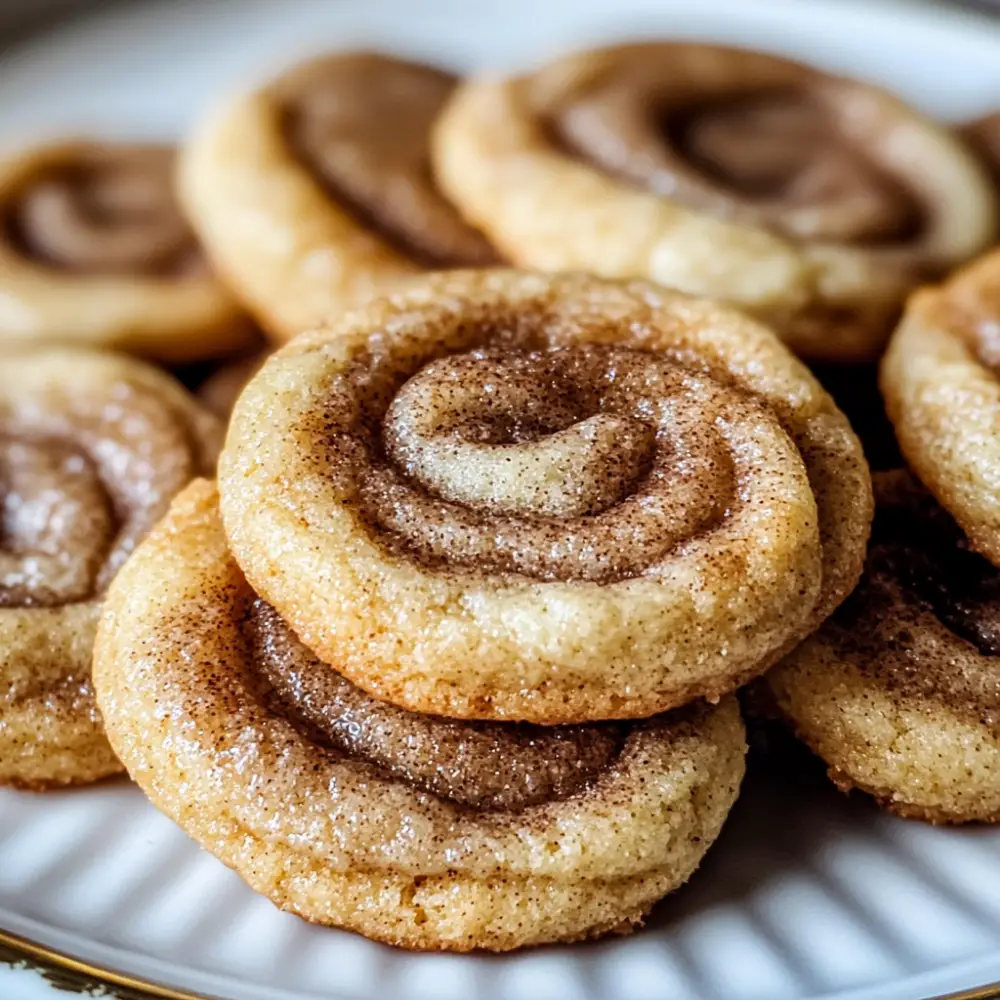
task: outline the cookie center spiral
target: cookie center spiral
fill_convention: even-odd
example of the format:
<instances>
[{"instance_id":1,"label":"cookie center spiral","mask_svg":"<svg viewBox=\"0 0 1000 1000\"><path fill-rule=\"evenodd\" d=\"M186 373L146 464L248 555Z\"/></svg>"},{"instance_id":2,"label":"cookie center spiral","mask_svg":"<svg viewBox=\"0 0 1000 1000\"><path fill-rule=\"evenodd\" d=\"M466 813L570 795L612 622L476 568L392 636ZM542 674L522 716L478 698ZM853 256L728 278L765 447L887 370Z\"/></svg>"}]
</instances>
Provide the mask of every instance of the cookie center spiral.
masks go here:
<instances>
[{"instance_id":1,"label":"cookie center spiral","mask_svg":"<svg viewBox=\"0 0 1000 1000\"><path fill-rule=\"evenodd\" d=\"M478 232L467 225L438 189L432 177L429 155L429 137L433 122L458 81L453 76L433 68L372 55L359 55L328 58L309 64L279 80L272 88L284 108L285 128L291 146L337 201L404 253L429 267L490 265L498 260L494 251Z\"/></svg>"},{"instance_id":2,"label":"cookie center spiral","mask_svg":"<svg viewBox=\"0 0 1000 1000\"><path fill-rule=\"evenodd\" d=\"M476 808L514 810L576 794L614 761L623 742L620 728L609 725L545 728L526 725L459 722L410 712L371 698L306 649L273 608L258 599L252 605L248 623L251 651L258 666L286 712L312 729L311 735L334 750L374 765L424 791Z\"/></svg>"},{"instance_id":3,"label":"cookie center spiral","mask_svg":"<svg viewBox=\"0 0 1000 1000\"><path fill-rule=\"evenodd\" d=\"M631 63L561 106L552 121L557 136L577 154L607 171L655 193L725 217L743 218L797 239L866 244L897 242L913 236L921 227L921 212L912 194L882 170L845 133L840 125L839 100L835 87L742 89L738 93L699 98L695 89L671 78L670 65L649 65L637 56Z\"/></svg>"},{"instance_id":4,"label":"cookie center spiral","mask_svg":"<svg viewBox=\"0 0 1000 1000\"><path fill-rule=\"evenodd\" d=\"M514 573L545 580L613 581L639 575L680 544L721 521L735 494L733 462L718 422L724 421L733 393L660 357L635 350L588 345L535 351L479 350L432 361L399 386L379 420L379 437L369 442L371 460L362 473L361 503L380 538L431 565Z\"/></svg>"},{"instance_id":5,"label":"cookie center spiral","mask_svg":"<svg viewBox=\"0 0 1000 1000\"><path fill-rule=\"evenodd\" d=\"M162 148L117 148L91 149L72 162L51 167L30 180L12 204L7 217L7 230L23 253L50 266L93 274L168 274L197 267L198 256L194 239L175 202L171 178L173 152Z\"/></svg>"}]
</instances>

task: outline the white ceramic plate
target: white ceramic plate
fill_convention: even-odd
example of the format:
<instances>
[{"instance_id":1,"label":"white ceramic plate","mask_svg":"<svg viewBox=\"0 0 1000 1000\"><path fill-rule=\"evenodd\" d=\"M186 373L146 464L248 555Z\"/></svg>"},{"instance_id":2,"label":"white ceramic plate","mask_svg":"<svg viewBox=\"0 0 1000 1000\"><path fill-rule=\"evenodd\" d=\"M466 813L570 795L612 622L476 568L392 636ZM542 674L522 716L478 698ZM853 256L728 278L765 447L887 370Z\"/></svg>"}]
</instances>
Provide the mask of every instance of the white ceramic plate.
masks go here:
<instances>
[{"instance_id":1,"label":"white ceramic plate","mask_svg":"<svg viewBox=\"0 0 1000 1000\"><path fill-rule=\"evenodd\" d=\"M846 800L817 779L766 771L751 779L723 836L689 886L659 907L647 929L629 939L501 957L412 956L281 914L198 848L124 783L47 796L0 792L0 928L49 950L175 991L244 1000L386 1000L782 1000L786 998L905 1000L967 990L1000 980L1000 830L941 830L889 818L863 801ZM461 68L523 65L569 45L654 33L722 40L779 51L888 84L934 114L957 119L1000 104L1000 22L927 5L863 0L372 0L176 0L156 5L133 2L51 32L0 60L0 137L92 129L111 134L178 136L212 94L312 51L363 44L399 50Z\"/></svg>"}]
</instances>

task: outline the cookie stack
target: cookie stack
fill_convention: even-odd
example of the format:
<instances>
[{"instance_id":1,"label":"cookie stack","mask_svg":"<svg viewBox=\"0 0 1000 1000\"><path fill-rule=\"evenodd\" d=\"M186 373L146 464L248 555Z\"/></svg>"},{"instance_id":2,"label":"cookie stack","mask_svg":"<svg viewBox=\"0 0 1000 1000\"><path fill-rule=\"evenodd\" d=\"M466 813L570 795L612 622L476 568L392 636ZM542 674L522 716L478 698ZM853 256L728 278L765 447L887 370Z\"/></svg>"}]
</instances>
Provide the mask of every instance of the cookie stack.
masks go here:
<instances>
[{"instance_id":1,"label":"cookie stack","mask_svg":"<svg viewBox=\"0 0 1000 1000\"><path fill-rule=\"evenodd\" d=\"M211 110L181 149L174 192L171 150L91 144L53 145L0 162L0 341L8 348L0 364L0 781L35 788L92 781L125 768L153 802L257 890L298 915L410 948L499 950L627 931L694 871L738 797L746 736L734 692L749 684L748 704L789 724L829 765L832 777L905 815L946 822L1000 818L1000 609L999 258L994 255L911 297L881 365L882 393L908 466L872 477L860 442L879 439L864 407L853 428L807 363L848 393L878 361L911 291L984 251L997 235L997 202L987 166L995 123L970 125L966 141L876 88L764 54L667 41L577 53L521 77L461 80L434 68L368 52L324 56ZM216 370L194 399L165 372L98 347ZM279 350L265 361L252 352L257 324Z\"/></svg>"},{"instance_id":2,"label":"cookie stack","mask_svg":"<svg viewBox=\"0 0 1000 1000\"><path fill-rule=\"evenodd\" d=\"M506 949L629 929L664 894L686 880L720 830L744 774L744 731L732 689L759 674L816 627L852 588L860 573L871 510L870 482L859 443L826 394L768 330L734 312L647 284L510 271L469 271L420 279L394 296L293 340L254 377L236 405L215 486L200 481L186 491L111 586L97 644L94 678L111 742L134 778L160 808L273 901L309 918L413 948Z\"/></svg>"}]
</instances>

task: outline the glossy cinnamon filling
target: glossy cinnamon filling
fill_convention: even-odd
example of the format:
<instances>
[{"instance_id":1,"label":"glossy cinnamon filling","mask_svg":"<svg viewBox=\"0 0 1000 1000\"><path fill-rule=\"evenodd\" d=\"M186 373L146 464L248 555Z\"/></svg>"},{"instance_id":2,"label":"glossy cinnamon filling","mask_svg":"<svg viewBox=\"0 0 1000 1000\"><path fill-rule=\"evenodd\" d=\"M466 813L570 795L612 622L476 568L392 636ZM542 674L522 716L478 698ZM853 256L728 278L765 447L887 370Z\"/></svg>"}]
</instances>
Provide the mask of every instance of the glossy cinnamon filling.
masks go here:
<instances>
[{"instance_id":1,"label":"glossy cinnamon filling","mask_svg":"<svg viewBox=\"0 0 1000 1000\"><path fill-rule=\"evenodd\" d=\"M921 234L925 214L918 200L904 185L881 169L839 126L839 116L850 112L834 89L818 80L815 87L742 88L738 93L703 99L673 73L669 58L657 52L631 55L627 63L561 103L550 117L550 126L558 140L580 157L644 189L723 217L739 218L768 227L794 239L860 245L884 245L908 241Z\"/></svg>"},{"instance_id":2,"label":"glossy cinnamon filling","mask_svg":"<svg viewBox=\"0 0 1000 1000\"><path fill-rule=\"evenodd\" d=\"M259 599L252 604L245 627L253 660L274 691L273 707L308 727L310 737L328 748L373 765L419 789L474 808L510 811L574 795L615 762L624 738L620 726L606 725L554 727L466 722L416 714L370 698L305 648L273 608Z\"/></svg>"},{"instance_id":3,"label":"glossy cinnamon filling","mask_svg":"<svg viewBox=\"0 0 1000 1000\"><path fill-rule=\"evenodd\" d=\"M286 135L292 148L335 200L343 204L359 221L409 257L428 267L489 266L499 259L482 235L467 225L438 189L432 177L429 155L429 133L439 112L458 81L451 74L426 66L369 54L330 57L306 65L277 81L271 90L283 105Z\"/></svg>"},{"instance_id":4,"label":"glossy cinnamon filling","mask_svg":"<svg viewBox=\"0 0 1000 1000\"><path fill-rule=\"evenodd\" d=\"M8 207L5 218L6 236L24 255L54 268L89 274L164 275L187 273L204 267L196 242L175 201L172 182L173 150L160 147L116 147L90 148L77 160L48 168L29 180Z\"/></svg>"}]
</instances>

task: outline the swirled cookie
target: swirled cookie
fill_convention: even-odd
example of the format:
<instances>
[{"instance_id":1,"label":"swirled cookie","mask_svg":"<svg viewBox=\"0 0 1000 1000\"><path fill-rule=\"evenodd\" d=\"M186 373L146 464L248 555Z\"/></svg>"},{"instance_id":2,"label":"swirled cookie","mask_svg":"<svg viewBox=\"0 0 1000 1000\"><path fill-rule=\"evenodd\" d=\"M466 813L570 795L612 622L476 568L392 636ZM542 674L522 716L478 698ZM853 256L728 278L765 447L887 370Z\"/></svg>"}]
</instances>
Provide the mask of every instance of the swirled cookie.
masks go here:
<instances>
[{"instance_id":1,"label":"swirled cookie","mask_svg":"<svg viewBox=\"0 0 1000 1000\"><path fill-rule=\"evenodd\" d=\"M194 477L211 471L220 441L220 427L167 375L130 359L69 348L5 355L0 364L0 782L32 788L88 782L122 769L105 739L91 689L90 668L101 595L136 543L166 511L171 498Z\"/></svg>"},{"instance_id":2,"label":"swirled cookie","mask_svg":"<svg viewBox=\"0 0 1000 1000\"><path fill-rule=\"evenodd\" d=\"M370 699L306 650L274 610L254 595L227 549L212 484L191 485L125 567L109 591L95 653L94 678L111 743L147 796L199 842L275 903L313 921L349 928L386 942L416 949L503 950L551 941L570 941L633 928L657 899L686 880L719 832L743 777L744 731L734 698L642 723L546 729L508 724L465 723L415 715Z\"/></svg>"},{"instance_id":3,"label":"swirled cookie","mask_svg":"<svg viewBox=\"0 0 1000 1000\"><path fill-rule=\"evenodd\" d=\"M455 85L455 78L441 70L372 53L347 53L324 57L295 68L254 93L233 99L205 119L185 149L181 166L181 194L199 233L217 266L270 334L281 341L337 315L342 309L370 297L374 290L427 268L486 265L497 259L484 237L467 225L434 185L429 168L429 133L433 120Z\"/></svg>"},{"instance_id":4,"label":"swirled cookie","mask_svg":"<svg viewBox=\"0 0 1000 1000\"><path fill-rule=\"evenodd\" d=\"M860 788L896 813L939 822L1000 821L1000 571L972 550L947 513L905 472L876 474L877 513L863 582L831 619L763 680L768 698L801 738L828 764L832 779L843 789Z\"/></svg>"},{"instance_id":5,"label":"swirled cookie","mask_svg":"<svg viewBox=\"0 0 1000 1000\"><path fill-rule=\"evenodd\" d=\"M652 43L616 47L567 56L527 76L510 79L483 78L464 84L443 114L435 130L434 161L441 187L504 255L517 264L549 270L580 269L612 277L646 277L692 293L731 301L770 323L798 354L822 361L875 359L910 288L983 250L995 236L995 199L987 176L957 138L877 88L763 54L689 43Z\"/></svg>"},{"instance_id":6,"label":"swirled cookie","mask_svg":"<svg viewBox=\"0 0 1000 1000\"><path fill-rule=\"evenodd\" d=\"M454 716L554 723L652 715L702 696L715 698L760 672L834 609L860 574L871 511L870 479L856 437L823 389L768 330L728 309L648 284L496 270L432 275L317 332L302 335L269 359L238 400L220 467L221 509L234 554L254 588L279 611L309 647L369 693L412 710Z\"/></svg>"},{"instance_id":7,"label":"swirled cookie","mask_svg":"<svg viewBox=\"0 0 1000 1000\"><path fill-rule=\"evenodd\" d=\"M196 242L175 201L172 180L173 151L166 147L70 142L36 147L0 160L0 347L66 343L84 347L114 348L174 363L223 356L251 340L253 334L233 299L208 270Z\"/></svg>"},{"instance_id":8,"label":"swirled cookie","mask_svg":"<svg viewBox=\"0 0 1000 1000\"><path fill-rule=\"evenodd\" d=\"M882 363L880 384L903 456L925 485L958 522L976 550L1000 566L1000 385L996 376L1000 366L1000 251L994 251L938 287L923 289L912 297Z\"/></svg>"}]
</instances>

